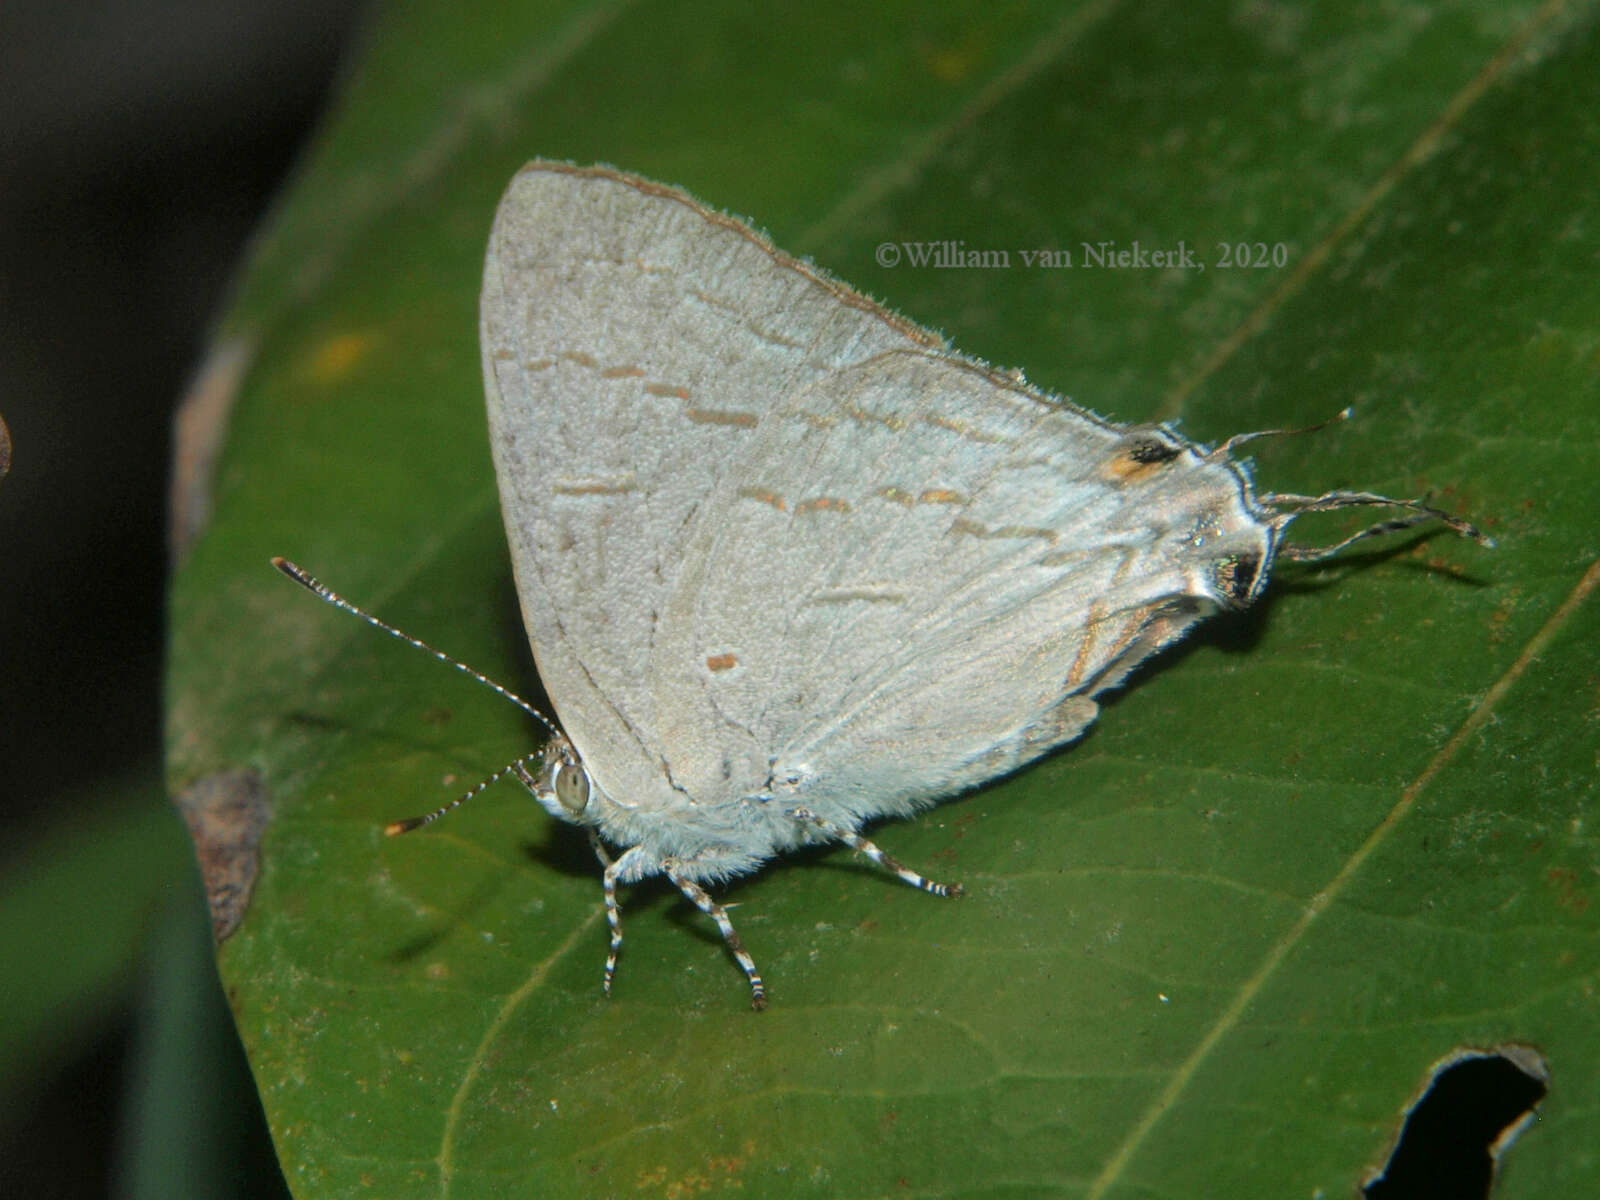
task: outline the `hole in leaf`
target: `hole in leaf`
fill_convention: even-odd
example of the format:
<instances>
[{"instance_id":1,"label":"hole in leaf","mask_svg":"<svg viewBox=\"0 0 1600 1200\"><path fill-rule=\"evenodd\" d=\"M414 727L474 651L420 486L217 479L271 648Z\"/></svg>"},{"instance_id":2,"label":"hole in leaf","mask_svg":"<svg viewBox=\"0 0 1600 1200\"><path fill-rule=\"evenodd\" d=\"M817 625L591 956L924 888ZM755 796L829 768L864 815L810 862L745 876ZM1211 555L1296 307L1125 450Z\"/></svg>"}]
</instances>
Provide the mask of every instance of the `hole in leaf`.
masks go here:
<instances>
[{"instance_id":1,"label":"hole in leaf","mask_svg":"<svg viewBox=\"0 0 1600 1200\"><path fill-rule=\"evenodd\" d=\"M1421 1096L1409 1107L1398 1141L1383 1171L1363 1186L1365 1200L1484 1200L1488 1197L1500 1156L1535 1115L1534 1108L1546 1095L1549 1074L1541 1056L1529 1046L1505 1045L1490 1051L1463 1051L1434 1066Z\"/></svg>"}]
</instances>

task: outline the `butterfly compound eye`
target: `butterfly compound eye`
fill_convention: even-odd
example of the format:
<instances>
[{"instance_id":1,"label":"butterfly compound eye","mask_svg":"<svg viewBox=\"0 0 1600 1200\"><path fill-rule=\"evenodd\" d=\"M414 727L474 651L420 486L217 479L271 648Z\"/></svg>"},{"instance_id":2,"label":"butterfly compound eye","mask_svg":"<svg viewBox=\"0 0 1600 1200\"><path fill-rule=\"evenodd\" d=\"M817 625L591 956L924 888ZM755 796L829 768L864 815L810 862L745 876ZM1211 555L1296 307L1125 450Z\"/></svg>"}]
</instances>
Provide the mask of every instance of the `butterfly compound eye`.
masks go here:
<instances>
[{"instance_id":1,"label":"butterfly compound eye","mask_svg":"<svg viewBox=\"0 0 1600 1200\"><path fill-rule=\"evenodd\" d=\"M558 801L564 808L575 816L580 815L586 807L590 796L590 783L586 770L581 766L562 764L554 771L553 788Z\"/></svg>"}]
</instances>

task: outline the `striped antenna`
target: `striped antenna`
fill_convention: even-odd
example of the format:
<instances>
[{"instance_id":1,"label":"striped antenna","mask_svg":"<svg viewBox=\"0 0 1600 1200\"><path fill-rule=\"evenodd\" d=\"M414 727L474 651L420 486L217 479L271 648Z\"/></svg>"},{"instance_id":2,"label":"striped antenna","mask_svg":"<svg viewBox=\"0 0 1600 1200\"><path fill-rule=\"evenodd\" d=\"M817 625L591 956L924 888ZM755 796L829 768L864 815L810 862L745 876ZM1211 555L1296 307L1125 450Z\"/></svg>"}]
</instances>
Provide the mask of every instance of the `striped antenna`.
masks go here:
<instances>
[{"instance_id":1,"label":"striped antenna","mask_svg":"<svg viewBox=\"0 0 1600 1200\"><path fill-rule=\"evenodd\" d=\"M434 822L481 793L508 773L516 772L532 790L532 779L526 768L527 762L542 758L542 750L521 758L499 769L464 793L437 809L422 815L388 823L384 828L384 833L391 837L412 831Z\"/></svg>"},{"instance_id":2,"label":"striped antenna","mask_svg":"<svg viewBox=\"0 0 1600 1200\"><path fill-rule=\"evenodd\" d=\"M320 599L359 618L373 627L436 658L489 688L533 717L556 738L563 736L550 720L521 697L463 662L383 621L330 589L298 565L282 557L275 556L270 560L276 569ZM542 757L542 750L504 766L466 792L440 808L424 815L392 822L385 826L385 834L395 836L429 824L478 795L507 774L514 771L527 780L526 762Z\"/></svg>"}]
</instances>

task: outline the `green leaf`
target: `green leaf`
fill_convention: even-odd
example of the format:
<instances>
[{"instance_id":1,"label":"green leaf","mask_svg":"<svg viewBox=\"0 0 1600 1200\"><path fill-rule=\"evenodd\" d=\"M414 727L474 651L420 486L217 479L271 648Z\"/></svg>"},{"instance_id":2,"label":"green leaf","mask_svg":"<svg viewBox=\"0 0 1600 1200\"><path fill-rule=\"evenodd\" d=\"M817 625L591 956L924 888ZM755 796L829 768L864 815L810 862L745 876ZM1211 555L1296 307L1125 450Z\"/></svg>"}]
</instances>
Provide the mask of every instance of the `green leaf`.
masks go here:
<instances>
[{"instance_id":1,"label":"green leaf","mask_svg":"<svg viewBox=\"0 0 1600 1200\"><path fill-rule=\"evenodd\" d=\"M57 794L48 823L13 833L0 866L0 979L7 980L5 1019L0 1022L0 1131L9 1193L69 1194L75 1185L50 1170L86 1150L83 1143L39 1154L39 1134L55 1128L39 1116L87 1091L72 1084L90 1058L114 1059L102 1074L123 1085L118 1144L111 1167L118 1195L173 1200L270 1197L277 1168L265 1138L254 1091L219 987L199 877L182 822L167 801L155 755L132 766Z\"/></svg>"},{"instance_id":2,"label":"green leaf","mask_svg":"<svg viewBox=\"0 0 1600 1200\"><path fill-rule=\"evenodd\" d=\"M106 1027L125 1003L128 984L137 972L139 953L151 926L161 923L163 906L173 905L174 880L186 880L193 863L178 821L161 796L159 773L153 757L138 767L59 795L55 820L39 829L14 832L0 867L0 921L8 932L0 953L0 978L27 983L9 988L4 1022L0 1022L0 1123L26 1113L38 1076L66 1057L92 1032Z\"/></svg>"},{"instance_id":3,"label":"green leaf","mask_svg":"<svg viewBox=\"0 0 1600 1200\"><path fill-rule=\"evenodd\" d=\"M790 12L705 0L677 7L409 5L378 21L337 113L245 275L226 336L255 349L214 479L214 514L174 582L169 731L171 786L248 766L263 773L271 810L254 897L220 961L291 1187L300 1195L1347 1196L1384 1156L1428 1067L1463 1047L1538 1046L1553 1079L1539 1124L1509 1153L1503 1196L1590 1195L1600 1186L1591 1115L1600 1107L1595 801L1600 559L1600 313L1592 197L1600 192L1600 39L1591 8L1462 2L1412 10L1201 5L808 5ZM580 834L555 826L511 784L425 832L386 841L383 822L434 807L536 743L515 709L291 588L266 563L284 553L371 609L521 690L535 686L500 530L478 378L474 298L489 218L516 165L534 155L610 163L693 190L975 353L1122 420L1180 418L1191 437L1312 423L1354 403L1353 423L1257 446L1265 487L1427 492L1493 531L1499 551L1425 533L1307 569L1281 564L1266 600L1142 670L1081 744L1012 779L873 834L890 853L969 888L960 904L917 895L842 851L802 856L725 890L774 1000L761 1016L706 920L656 885L624 896L628 941L613 1000L599 994L606 938L596 869ZM1008 269L879 266L879 244L946 241L1014 252ZM1086 268L1082 243L1191 248L1206 270ZM1331 542L1356 523L1329 516L1296 525L1300 544ZM1073 250L1072 270L1023 267L1019 247ZM1261 244L1268 266L1224 269L1218 247Z\"/></svg>"}]
</instances>

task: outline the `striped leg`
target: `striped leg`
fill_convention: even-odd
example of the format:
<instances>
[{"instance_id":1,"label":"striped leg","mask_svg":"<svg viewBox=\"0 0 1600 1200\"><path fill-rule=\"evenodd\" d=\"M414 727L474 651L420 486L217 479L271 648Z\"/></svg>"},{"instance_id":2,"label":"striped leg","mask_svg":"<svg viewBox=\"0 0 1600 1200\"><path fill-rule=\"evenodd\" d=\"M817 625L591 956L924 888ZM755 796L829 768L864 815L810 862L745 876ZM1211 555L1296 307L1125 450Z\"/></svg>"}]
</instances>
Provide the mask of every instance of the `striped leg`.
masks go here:
<instances>
[{"instance_id":1,"label":"striped leg","mask_svg":"<svg viewBox=\"0 0 1600 1200\"><path fill-rule=\"evenodd\" d=\"M681 859L664 859L662 866L672 883L698 908L715 921L728 947L749 981L752 993L752 1007L758 1011L764 1010L767 1003L764 985L754 962L732 924L724 907L716 902L693 880L684 875L681 870Z\"/></svg>"},{"instance_id":2,"label":"striped leg","mask_svg":"<svg viewBox=\"0 0 1600 1200\"><path fill-rule=\"evenodd\" d=\"M956 898L964 896L964 887L960 884L943 884L935 882L908 868L884 852L873 843L851 831L826 820L804 808L796 808L791 814L796 820L808 823L829 837L842 841L880 866L892 871L905 883L934 895Z\"/></svg>"},{"instance_id":3,"label":"striped leg","mask_svg":"<svg viewBox=\"0 0 1600 1200\"><path fill-rule=\"evenodd\" d=\"M616 895L618 880L644 853L639 847L631 848L616 859L612 860L595 832L590 828L589 835L593 849L604 866L603 885L605 907L610 934L610 944L604 972L603 991L610 997L616 967L622 945L620 910Z\"/></svg>"}]
</instances>

